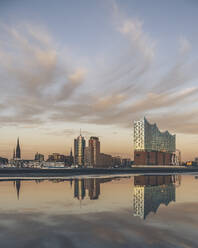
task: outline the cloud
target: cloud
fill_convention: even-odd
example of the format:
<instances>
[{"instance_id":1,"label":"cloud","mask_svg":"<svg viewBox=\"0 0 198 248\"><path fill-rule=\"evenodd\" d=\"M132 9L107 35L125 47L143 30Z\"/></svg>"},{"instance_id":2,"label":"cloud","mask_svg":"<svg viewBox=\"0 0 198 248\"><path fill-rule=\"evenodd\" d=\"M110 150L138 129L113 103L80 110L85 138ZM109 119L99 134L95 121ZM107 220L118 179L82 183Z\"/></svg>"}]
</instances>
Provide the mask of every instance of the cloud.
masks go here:
<instances>
[{"instance_id":1,"label":"cloud","mask_svg":"<svg viewBox=\"0 0 198 248\"><path fill-rule=\"evenodd\" d=\"M187 38L185 37L181 37L179 41L180 43L180 52L181 54L185 54L189 52L191 49L191 44Z\"/></svg>"},{"instance_id":2,"label":"cloud","mask_svg":"<svg viewBox=\"0 0 198 248\"><path fill-rule=\"evenodd\" d=\"M196 69L198 63L197 61L189 62L189 60L184 56L185 57L180 57L180 58L173 66L169 68L167 72L160 78L158 83L154 85L153 90L153 91L160 92L170 92L176 90L178 90L178 88L184 87L188 84L193 82L193 81L198 79L198 73Z\"/></svg>"},{"instance_id":3,"label":"cloud","mask_svg":"<svg viewBox=\"0 0 198 248\"><path fill-rule=\"evenodd\" d=\"M145 59L152 60L154 56L154 43L150 41L149 37L143 32L142 27L142 25L144 24L137 19L134 20L130 19L129 20L125 20L122 24L122 25L119 29L120 32L125 35L128 36L131 41L133 46L137 48L143 55Z\"/></svg>"},{"instance_id":4,"label":"cloud","mask_svg":"<svg viewBox=\"0 0 198 248\"><path fill-rule=\"evenodd\" d=\"M0 119L1 123L28 123L32 121L34 123L43 123L43 117L38 115L48 114L47 112L53 111L54 107L61 102L66 102L82 83L84 79L86 72L84 68L75 67L74 65L63 64L59 55L59 51L50 35L28 24L17 27L13 27L3 26L2 30L1 30L4 35L3 37L9 37L7 44L3 42L0 43L0 55L1 59L0 64L2 68L1 73L2 77L0 83L8 92L0 92L0 94L4 99L8 112L11 116L0 115ZM6 75L7 79L6 87L3 79L3 75Z\"/></svg>"},{"instance_id":5,"label":"cloud","mask_svg":"<svg viewBox=\"0 0 198 248\"><path fill-rule=\"evenodd\" d=\"M68 129L62 129L64 130L54 131L48 131L44 134L48 135L59 136L64 136L62 135L69 137L75 137L79 135L80 133L81 132L83 136L88 137L95 135L92 132L85 130Z\"/></svg>"},{"instance_id":6,"label":"cloud","mask_svg":"<svg viewBox=\"0 0 198 248\"><path fill-rule=\"evenodd\" d=\"M116 27L119 32L128 37L129 41L130 39L131 49L132 49L134 54L135 54L137 49L138 51L145 61L143 62L150 63L151 63L155 56L155 49L156 41L155 41L144 31L143 26L143 21L136 18L130 18L125 15L115 1L113 3L113 10L115 21Z\"/></svg>"},{"instance_id":7,"label":"cloud","mask_svg":"<svg viewBox=\"0 0 198 248\"><path fill-rule=\"evenodd\" d=\"M68 82L65 83L61 88L60 93L55 100L60 101L70 98L68 97L71 96L77 88L81 85L84 80L85 75L86 73L85 69L81 68L78 68L75 72L69 75L68 76Z\"/></svg>"},{"instance_id":8,"label":"cloud","mask_svg":"<svg viewBox=\"0 0 198 248\"><path fill-rule=\"evenodd\" d=\"M107 72L101 71L93 62L93 66L97 67L95 71L91 71L83 65L77 66L74 60L59 46L57 41L44 29L28 24L1 27L0 48L0 85L3 90L0 93L0 125L22 125L39 126L49 123L68 122L87 123L101 125L112 125L131 128L133 120L145 116L151 116L151 120L159 123L163 128L168 127L173 131L177 125L179 132L187 133L196 132L195 127L198 121L193 114L188 126L180 125L180 120L188 116L187 107L193 106L198 94L198 90L194 83L198 79L197 66L197 60L191 58L192 48L187 38L181 38L178 42L178 58L170 57L171 63L166 65L166 69L158 74L159 67L157 63L156 38L154 40L145 30L144 21L126 16L114 2L113 11L115 32L124 39L123 53L121 57L116 54L107 54L106 57L113 57L113 65L103 64ZM167 118L163 121L164 115L161 113L174 113L179 110L174 118ZM72 135L72 130L62 130L54 135L64 134Z\"/></svg>"},{"instance_id":9,"label":"cloud","mask_svg":"<svg viewBox=\"0 0 198 248\"><path fill-rule=\"evenodd\" d=\"M183 112L180 110L179 110L176 112L171 111L167 112L162 115L158 115L154 114L150 116L150 119L153 121L157 122L160 127L165 130L171 130L175 133L180 133L197 134L198 114L198 112L197 107L196 109L188 110L187 112Z\"/></svg>"}]
</instances>

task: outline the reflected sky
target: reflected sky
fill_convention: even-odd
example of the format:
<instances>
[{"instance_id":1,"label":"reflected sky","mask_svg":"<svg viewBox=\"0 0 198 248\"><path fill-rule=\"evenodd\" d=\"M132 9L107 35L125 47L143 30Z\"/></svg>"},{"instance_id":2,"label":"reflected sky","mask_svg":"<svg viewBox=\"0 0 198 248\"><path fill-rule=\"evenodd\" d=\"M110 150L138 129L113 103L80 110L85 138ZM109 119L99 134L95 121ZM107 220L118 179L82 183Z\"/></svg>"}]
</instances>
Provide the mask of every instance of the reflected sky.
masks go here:
<instances>
[{"instance_id":1,"label":"reflected sky","mask_svg":"<svg viewBox=\"0 0 198 248\"><path fill-rule=\"evenodd\" d=\"M164 176L134 176L102 178L83 178L44 180L20 180L0 181L0 193L1 197L0 212L0 247L119 247L197 247L198 219L198 177L191 175L168 175Z\"/></svg>"}]
</instances>

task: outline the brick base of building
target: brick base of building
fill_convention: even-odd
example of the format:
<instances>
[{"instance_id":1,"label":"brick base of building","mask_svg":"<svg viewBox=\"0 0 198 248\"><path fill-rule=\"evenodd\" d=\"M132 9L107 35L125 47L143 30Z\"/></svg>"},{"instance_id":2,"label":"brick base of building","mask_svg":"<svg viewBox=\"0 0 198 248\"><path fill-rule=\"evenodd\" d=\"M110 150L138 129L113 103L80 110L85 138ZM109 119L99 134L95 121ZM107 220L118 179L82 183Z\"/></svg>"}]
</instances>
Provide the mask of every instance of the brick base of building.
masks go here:
<instances>
[{"instance_id":1,"label":"brick base of building","mask_svg":"<svg viewBox=\"0 0 198 248\"><path fill-rule=\"evenodd\" d=\"M171 165L172 163L172 156L174 156L172 153L156 151L134 151L134 164L137 165Z\"/></svg>"}]
</instances>

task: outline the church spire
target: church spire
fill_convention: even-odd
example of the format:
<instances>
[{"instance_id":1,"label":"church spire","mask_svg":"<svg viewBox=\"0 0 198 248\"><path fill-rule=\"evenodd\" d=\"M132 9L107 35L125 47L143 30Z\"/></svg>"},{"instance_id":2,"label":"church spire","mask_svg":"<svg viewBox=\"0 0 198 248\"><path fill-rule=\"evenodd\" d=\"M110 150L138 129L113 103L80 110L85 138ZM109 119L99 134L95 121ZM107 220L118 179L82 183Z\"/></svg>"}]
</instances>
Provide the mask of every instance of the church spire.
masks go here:
<instances>
[{"instance_id":1,"label":"church spire","mask_svg":"<svg viewBox=\"0 0 198 248\"><path fill-rule=\"evenodd\" d=\"M19 136L17 140L16 154L16 158L20 159L21 157L21 151L19 141Z\"/></svg>"}]
</instances>

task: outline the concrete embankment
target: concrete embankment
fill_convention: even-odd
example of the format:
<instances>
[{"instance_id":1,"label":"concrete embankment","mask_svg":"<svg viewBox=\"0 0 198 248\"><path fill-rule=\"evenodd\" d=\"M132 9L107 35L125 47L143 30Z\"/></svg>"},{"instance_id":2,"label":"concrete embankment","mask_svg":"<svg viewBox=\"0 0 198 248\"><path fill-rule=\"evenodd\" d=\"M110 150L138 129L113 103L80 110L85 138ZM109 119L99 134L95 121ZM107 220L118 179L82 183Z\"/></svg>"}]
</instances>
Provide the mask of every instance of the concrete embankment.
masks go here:
<instances>
[{"instance_id":1,"label":"concrete embankment","mask_svg":"<svg viewBox=\"0 0 198 248\"><path fill-rule=\"evenodd\" d=\"M134 174L159 174L192 173L198 173L198 168L196 167L165 167L167 166L161 167L155 167L151 166L153 167L136 167L124 169L118 168L107 169L99 168L84 168L68 169L62 168L64 169L48 169L26 168L1 168L0 171L0 178L11 177L62 177L77 176L84 175L82 176L91 175L113 175Z\"/></svg>"}]
</instances>

